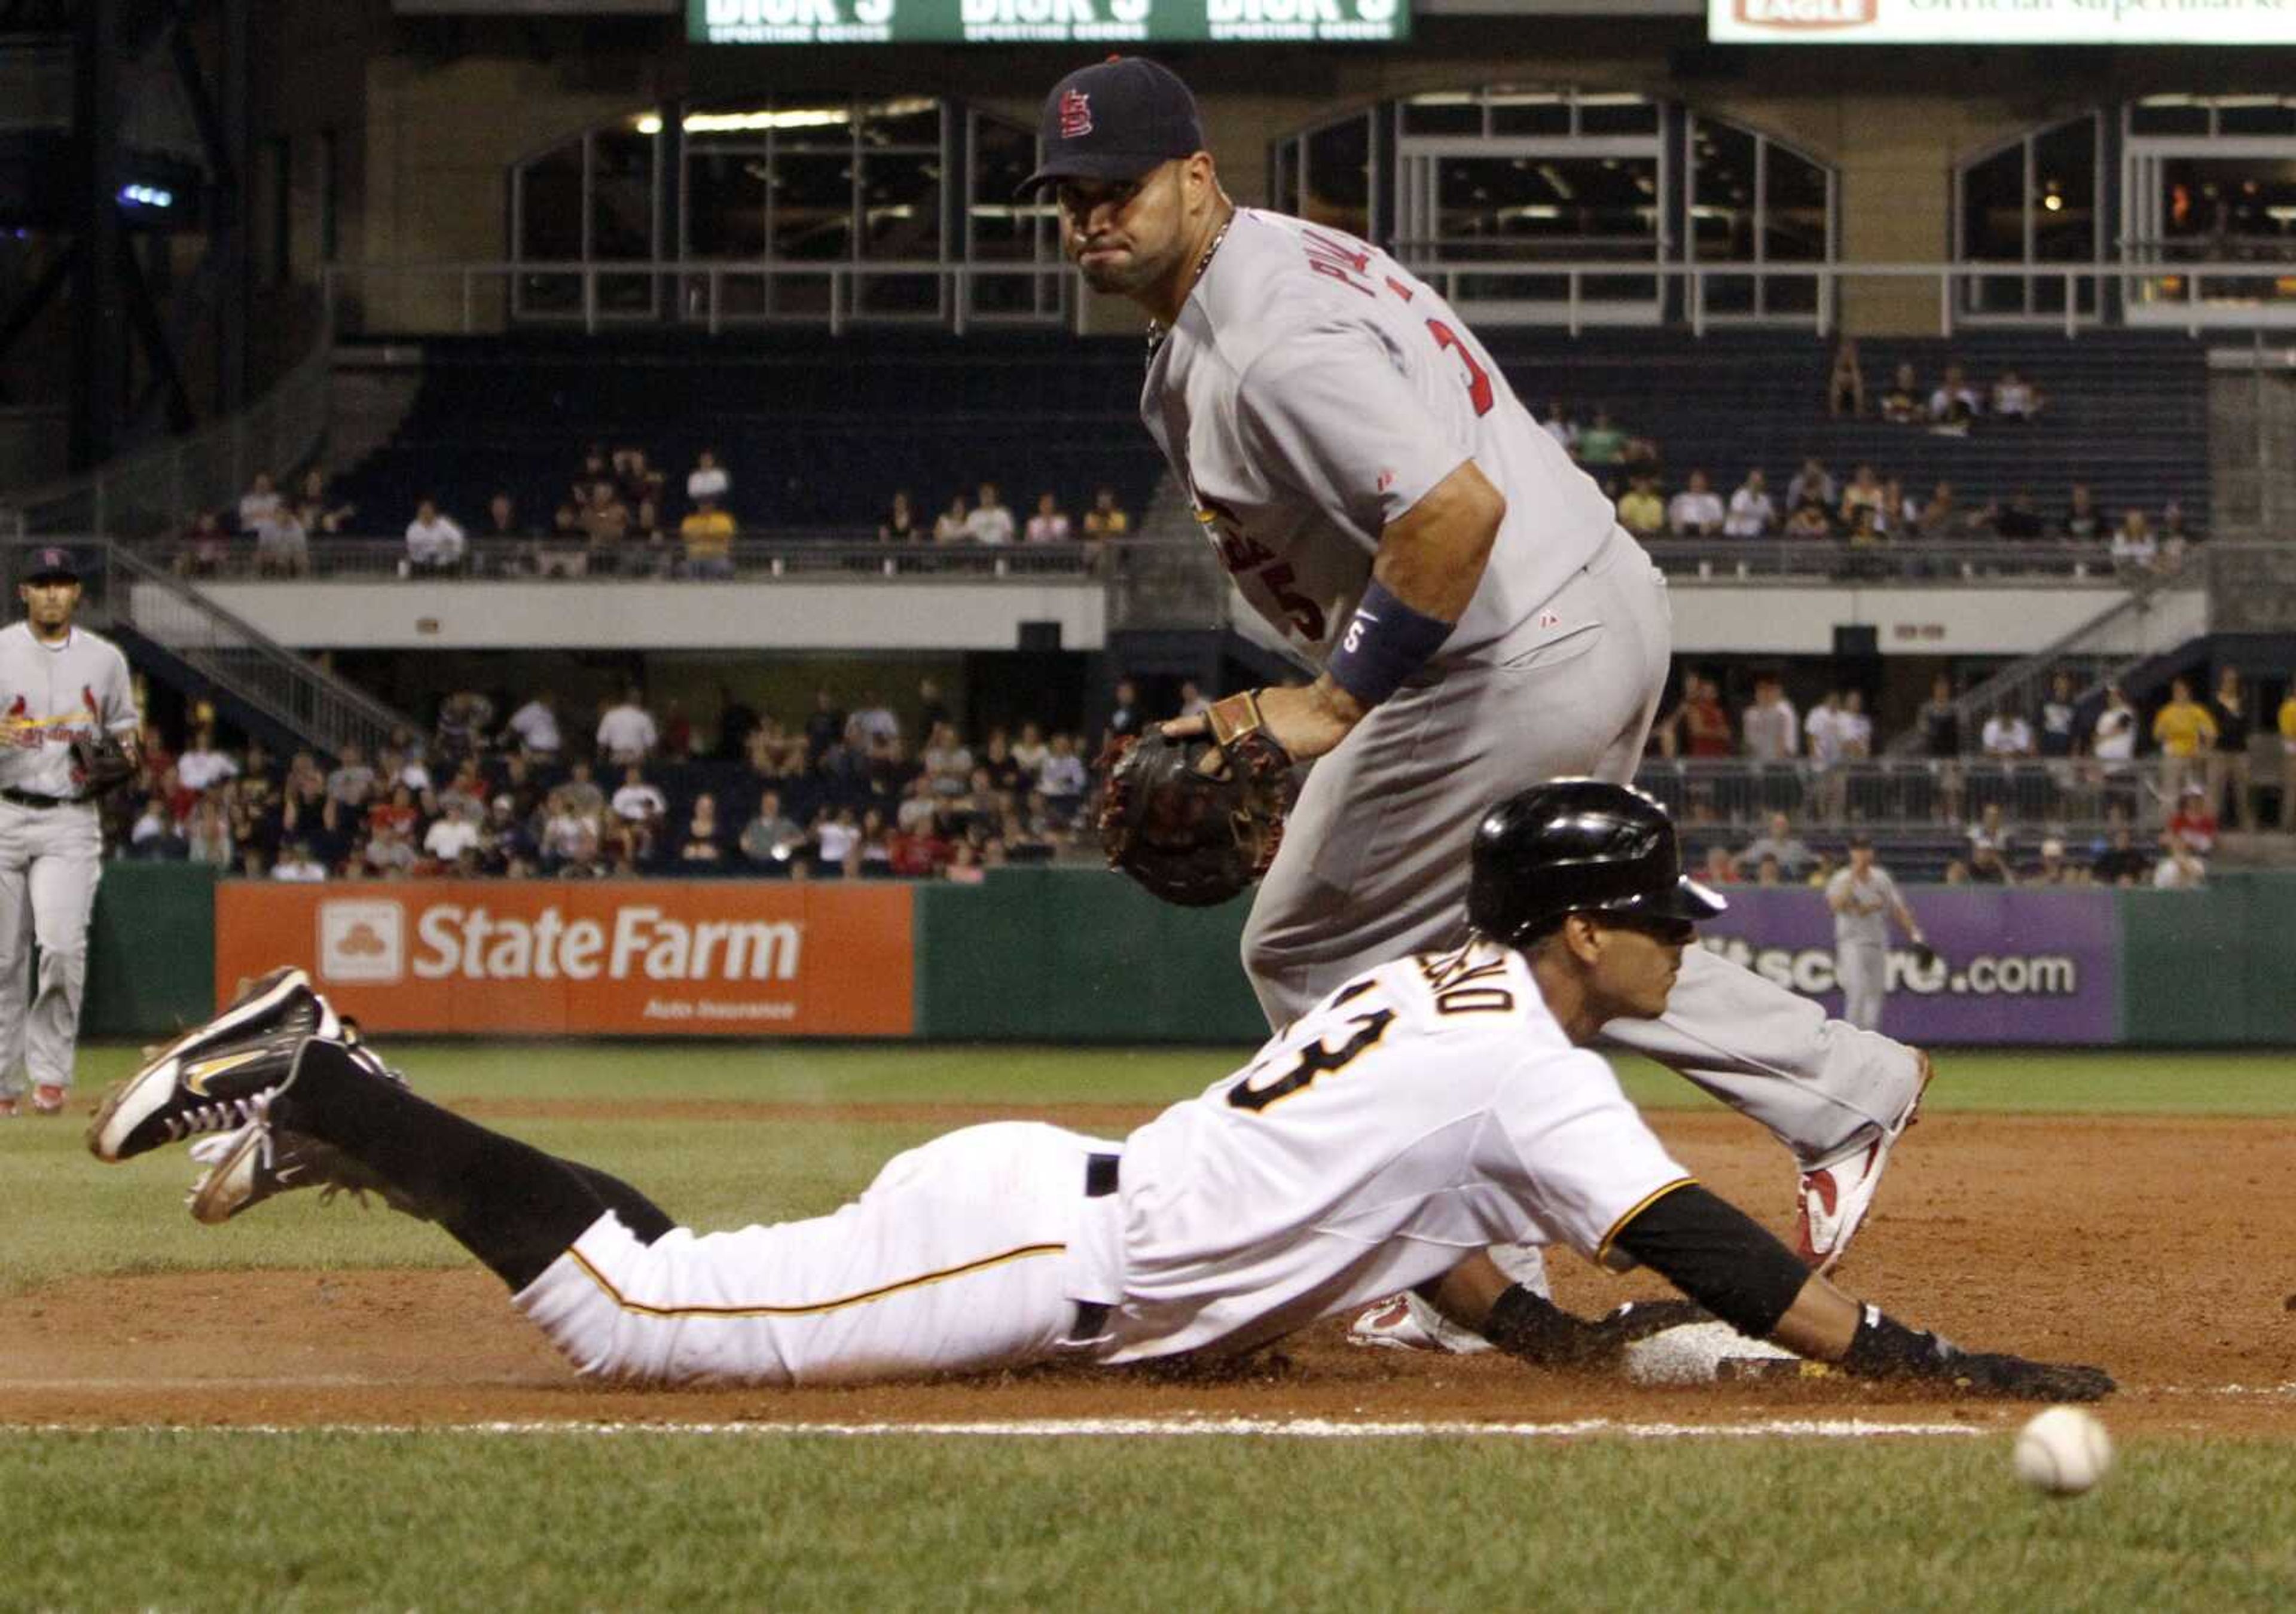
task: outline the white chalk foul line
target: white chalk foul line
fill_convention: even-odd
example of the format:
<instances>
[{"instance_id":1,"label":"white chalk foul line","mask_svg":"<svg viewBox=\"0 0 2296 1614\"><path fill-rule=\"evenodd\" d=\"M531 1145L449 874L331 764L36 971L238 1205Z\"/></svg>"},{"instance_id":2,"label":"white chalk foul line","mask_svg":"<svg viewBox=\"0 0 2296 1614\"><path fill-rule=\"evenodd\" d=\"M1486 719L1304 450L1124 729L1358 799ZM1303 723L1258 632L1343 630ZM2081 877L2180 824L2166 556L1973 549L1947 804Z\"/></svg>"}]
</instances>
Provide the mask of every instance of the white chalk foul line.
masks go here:
<instances>
[{"instance_id":1,"label":"white chalk foul line","mask_svg":"<svg viewBox=\"0 0 2296 1614\"><path fill-rule=\"evenodd\" d=\"M1783 1419L1727 1423L1579 1420L1556 1422L1365 1421L1324 1419L1162 1419L1093 1418L944 1421L813 1422L801 1421L682 1423L494 1421L422 1424L177 1425L0 1424L0 1434L341 1435L437 1435L712 1438L805 1437L835 1438L920 1437L990 1438L1207 1437L1340 1440L1409 1438L1487 1438L1557 1440L1602 1437L1640 1440L1781 1438L1963 1438L1989 1432L1966 1424L1841 1419Z\"/></svg>"}]
</instances>

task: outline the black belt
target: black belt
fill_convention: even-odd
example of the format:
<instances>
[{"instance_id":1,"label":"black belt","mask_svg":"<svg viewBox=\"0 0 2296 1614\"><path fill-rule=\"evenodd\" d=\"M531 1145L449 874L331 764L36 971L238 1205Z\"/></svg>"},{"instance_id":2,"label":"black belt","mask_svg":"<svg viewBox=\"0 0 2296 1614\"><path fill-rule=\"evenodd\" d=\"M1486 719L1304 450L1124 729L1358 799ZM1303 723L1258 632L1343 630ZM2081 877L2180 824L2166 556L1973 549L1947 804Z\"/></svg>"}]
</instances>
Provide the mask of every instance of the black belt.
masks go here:
<instances>
[{"instance_id":1,"label":"black belt","mask_svg":"<svg viewBox=\"0 0 2296 1614\"><path fill-rule=\"evenodd\" d=\"M50 797L19 791L12 788L0 787L0 799L22 807L37 809L45 809L76 803L78 799Z\"/></svg>"},{"instance_id":2,"label":"black belt","mask_svg":"<svg viewBox=\"0 0 2296 1614\"><path fill-rule=\"evenodd\" d=\"M1119 1186L1120 1157L1115 1153L1097 1152L1087 1155L1083 1194L1089 1199L1103 1198L1117 1192ZM1113 1307L1103 1302L1079 1301L1075 1303L1076 1316L1068 1338L1074 1342L1095 1340L1103 1334Z\"/></svg>"}]
</instances>

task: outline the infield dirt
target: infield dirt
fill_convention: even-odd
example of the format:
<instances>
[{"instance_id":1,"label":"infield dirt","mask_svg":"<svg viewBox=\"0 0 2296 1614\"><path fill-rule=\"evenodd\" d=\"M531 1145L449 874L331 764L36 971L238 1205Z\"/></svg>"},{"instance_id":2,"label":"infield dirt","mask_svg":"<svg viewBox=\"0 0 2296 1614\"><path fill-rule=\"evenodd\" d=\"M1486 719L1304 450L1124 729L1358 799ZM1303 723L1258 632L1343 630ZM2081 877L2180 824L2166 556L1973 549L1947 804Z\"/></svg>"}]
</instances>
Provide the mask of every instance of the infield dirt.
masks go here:
<instances>
[{"instance_id":1,"label":"infield dirt","mask_svg":"<svg viewBox=\"0 0 2296 1614\"><path fill-rule=\"evenodd\" d=\"M500 1285L473 1264L437 1271L197 1273L79 1278L0 1299L0 1417L7 1424L461 1424L510 1420L642 1422L885 1421L1210 1414L1366 1420L1620 1421L1733 1423L1782 1414L1853 1415L1869 1408L2002 1423L2021 1409L1835 1381L1741 1383L1685 1390L1537 1373L1508 1361L1359 1349L1345 1343L1343 1320L1320 1325L1242 1369L1192 1378L1072 1369L929 1384L795 1390L616 1391L584 1385L505 1303ZM2105 1365L2123 1382L2106 1413L2117 1430L2296 1438L2295 1175L2287 1171L2288 1127L2278 1120L1961 1115L1929 1118L1901 1146L1873 1219L1840 1276L1846 1289L1970 1345ZM1754 1128L1729 1115L1702 1110L1650 1117L1678 1156L1711 1185L1783 1230L1792 1177L1786 1159ZM1152 1111L1103 1105L988 1110L939 1104L856 1106L855 1115L954 1125L1021 1113L1114 1135ZM1584 1313L1663 1289L1645 1275L1614 1281L1566 1253L1551 1258L1559 1299ZM514 1130L521 1116L660 1117L660 1106L495 1101L466 1108ZM821 1123L842 1113L817 1107L718 1104L710 1111ZM258 1216L359 1215L294 1204L264 1208Z\"/></svg>"}]
</instances>

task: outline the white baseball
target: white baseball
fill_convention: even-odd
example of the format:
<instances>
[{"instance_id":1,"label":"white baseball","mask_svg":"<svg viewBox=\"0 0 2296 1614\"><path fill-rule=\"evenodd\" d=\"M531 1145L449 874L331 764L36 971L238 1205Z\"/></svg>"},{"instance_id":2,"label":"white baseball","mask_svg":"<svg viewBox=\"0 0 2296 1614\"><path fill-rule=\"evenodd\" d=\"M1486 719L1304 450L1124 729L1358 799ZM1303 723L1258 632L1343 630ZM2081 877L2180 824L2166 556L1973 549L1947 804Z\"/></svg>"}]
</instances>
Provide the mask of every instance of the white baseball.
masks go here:
<instances>
[{"instance_id":1,"label":"white baseball","mask_svg":"<svg viewBox=\"0 0 2296 1614\"><path fill-rule=\"evenodd\" d=\"M2017 1436L2013 1454L2014 1470L2026 1483L2051 1496L2068 1497L2086 1493L2105 1475L2112 1462L2112 1442L2102 1422L2088 1412L2068 1405L2050 1407L2030 1420Z\"/></svg>"}]
</instances>

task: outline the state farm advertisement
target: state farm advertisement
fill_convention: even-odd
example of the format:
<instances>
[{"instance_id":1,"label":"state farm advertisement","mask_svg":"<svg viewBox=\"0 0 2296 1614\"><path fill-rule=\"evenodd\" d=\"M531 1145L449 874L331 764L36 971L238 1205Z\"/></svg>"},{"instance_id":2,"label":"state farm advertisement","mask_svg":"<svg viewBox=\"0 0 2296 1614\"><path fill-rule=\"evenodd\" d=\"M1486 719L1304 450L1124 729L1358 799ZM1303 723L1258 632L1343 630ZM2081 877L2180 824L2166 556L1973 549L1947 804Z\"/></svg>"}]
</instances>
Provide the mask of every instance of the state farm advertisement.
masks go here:
<instances>
[{"instance_id":1,"label":"state farm advertisement","mask_svg":"<svg viewBox=\"0 0 2296 1614\"><path fill-rule=\"evenodd\" d=\"M228 1001L239 980L288 963L302 965L337 1007L374 1030L481 1035L906 1036L914 1028L911 892L904 886L711 881L439 881L291 885L231 881L217 887L216 985L218 1004Z\"/></svg>"}]
</instances>

